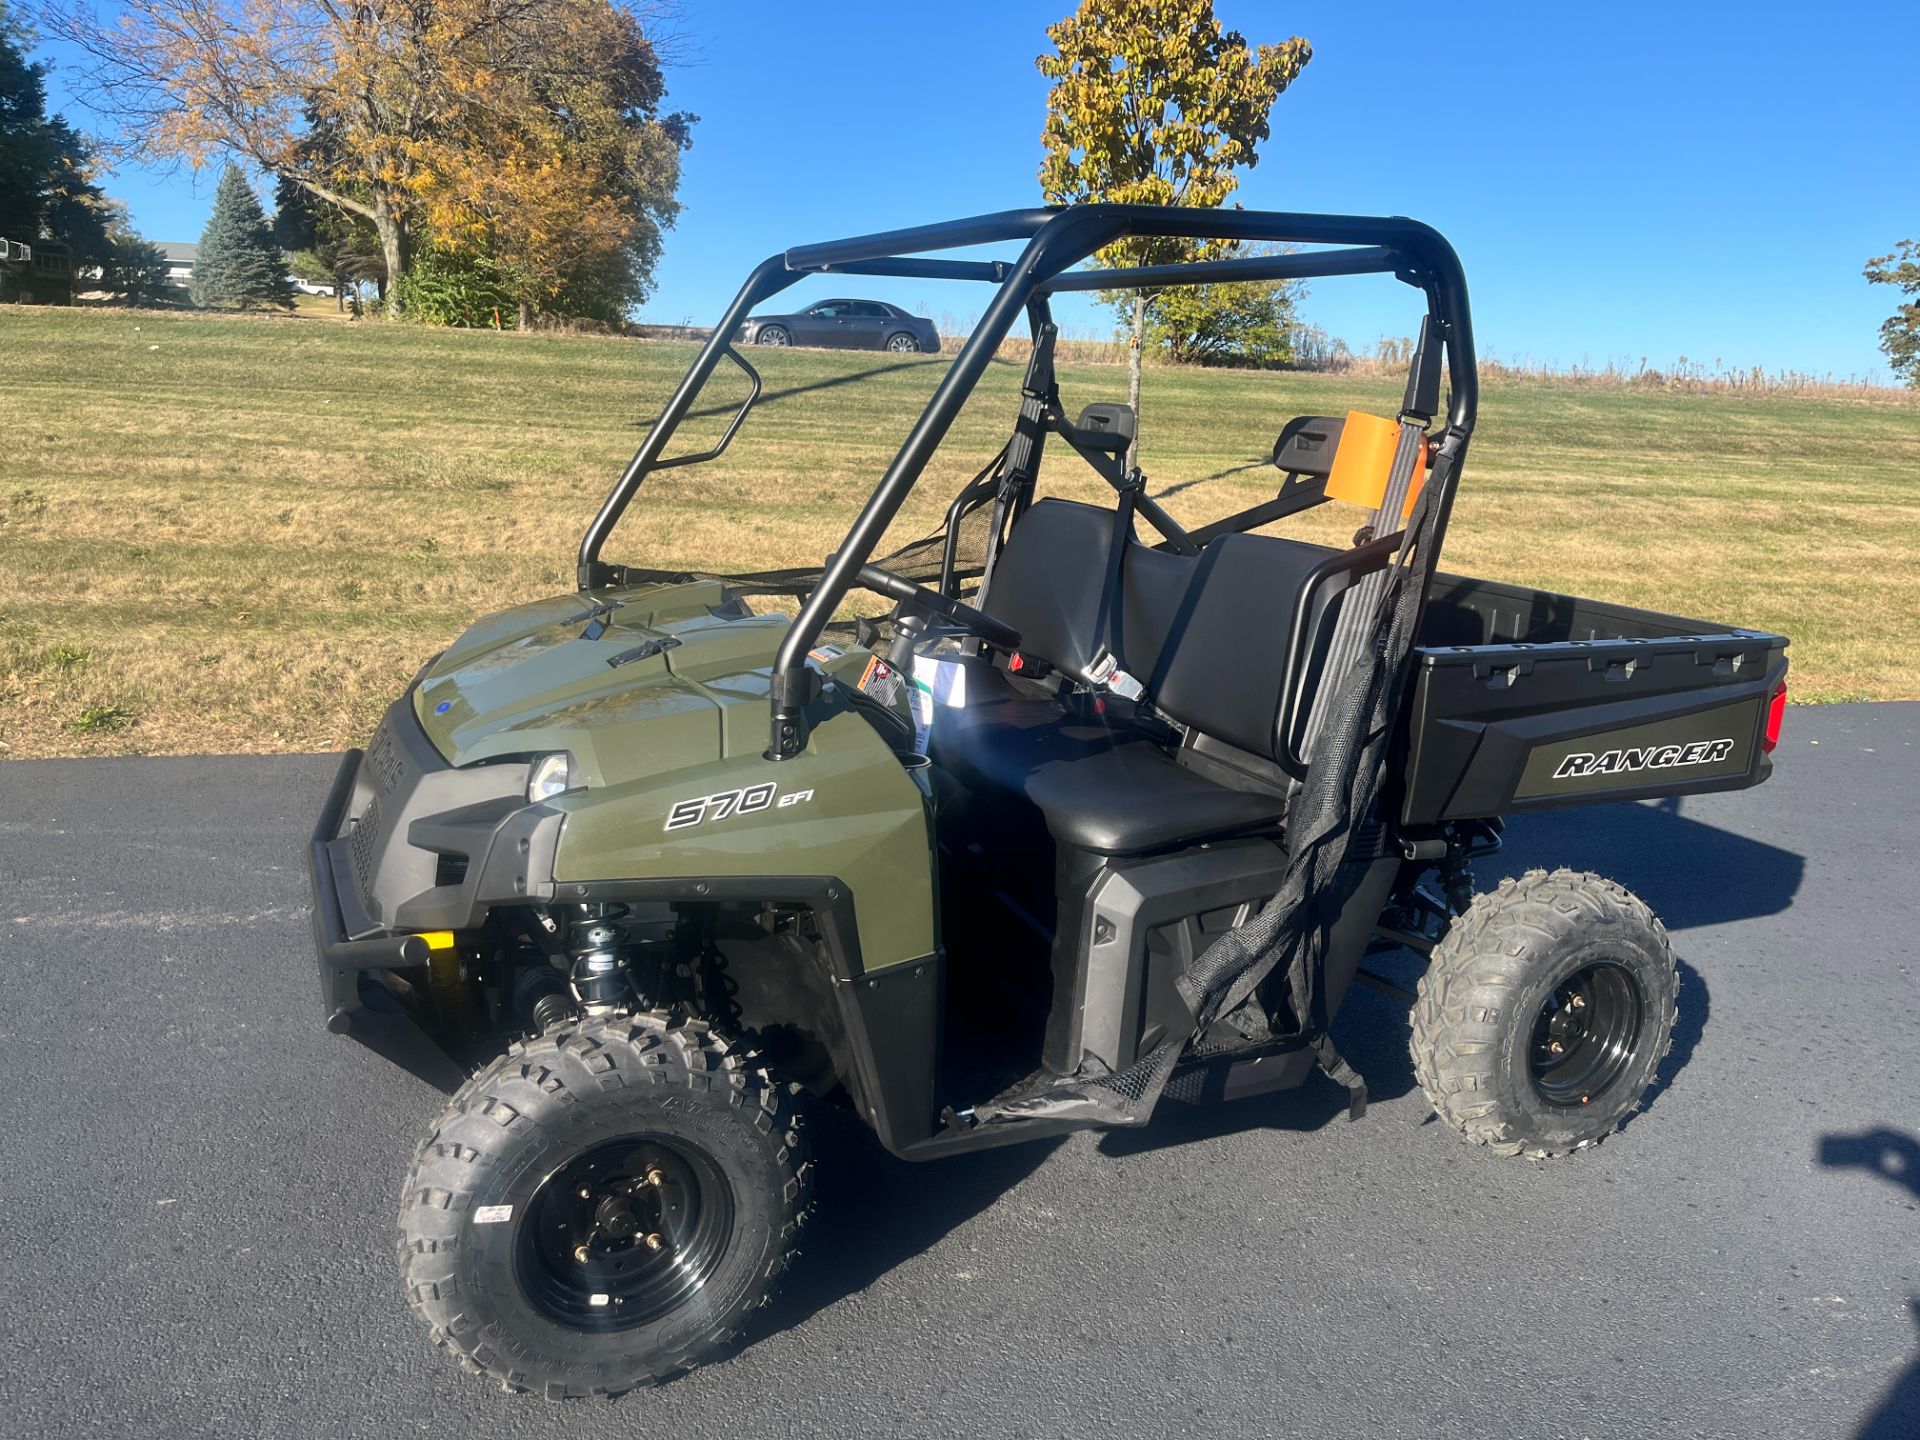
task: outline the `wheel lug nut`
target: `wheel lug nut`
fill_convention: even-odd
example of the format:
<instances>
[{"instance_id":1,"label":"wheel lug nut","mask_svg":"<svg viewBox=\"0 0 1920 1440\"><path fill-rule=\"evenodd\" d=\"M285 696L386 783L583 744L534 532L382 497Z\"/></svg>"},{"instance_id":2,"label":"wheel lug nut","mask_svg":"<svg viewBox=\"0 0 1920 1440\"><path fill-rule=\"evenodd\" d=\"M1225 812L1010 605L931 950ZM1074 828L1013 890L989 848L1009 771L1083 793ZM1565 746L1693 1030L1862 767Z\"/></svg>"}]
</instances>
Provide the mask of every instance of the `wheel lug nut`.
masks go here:
<instances>
[{"instance_id":1,"label":"wheel lug nut","mask_svg":"<svg viewBox=\"0 0 1920 1440\"><path fill-rule=\"evenodd\" d=\"M645 1180L647 1185L657 1187L664 1184L664 1174L659 1168L652 1168L646 1173Z\"/></svg>"},{"instance_id":2,"label":"wheel lug nut","mask_svg":"<svg viewBox=\"0 0 1920 1440\"><path fill-rule=\"evenodd\" d=\"M1570 1003L1571 1008L1576 1009L1584 1008L1586 1003L1584 996L1576 994L1571 998Z\"/></svg>"},{"instance_id":3,"label":"wheel lug nut","mask_svg":"<svg viewBox=\"0 0 1920 1440\"><path fill-rule=\"evenodd\" d=\"M586 1200L591 1198L591 1191L590 1187L583 1185L578 1190L579 1199Z\"/></svg>"},{"instance_id":4,"label":"wheel lug nut","mask_svg":"<svg viewBox=\"0 0 1920 1440\"><path fill-rule=\"evenodd\" d=\"M576 1262L584 1264L590 1259L590 1247L586 1244L581 1244L576 1247L573 1253Z\"/></svg>"},{"instance_id":5,"label":"wheel lug nut","mask_svg":"<svg viewBox=\"0 0 1920 1440\"><path fill-rule=\"evenodd\" d=\"M645 1239L646 1246L651 1250L657 1251L663 1248L665 1241L659 1233L649 1233Z\"/></svg>"}]
</instances>

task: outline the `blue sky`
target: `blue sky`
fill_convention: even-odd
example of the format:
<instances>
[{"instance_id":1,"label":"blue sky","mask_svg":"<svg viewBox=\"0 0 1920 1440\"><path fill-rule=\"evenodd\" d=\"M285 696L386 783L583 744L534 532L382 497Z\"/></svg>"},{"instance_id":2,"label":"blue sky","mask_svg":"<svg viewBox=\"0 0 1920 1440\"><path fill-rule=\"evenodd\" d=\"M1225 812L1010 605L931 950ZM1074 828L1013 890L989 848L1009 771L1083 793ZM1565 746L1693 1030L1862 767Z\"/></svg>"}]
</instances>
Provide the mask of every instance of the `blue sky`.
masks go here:
<instances>
[{"instance_id":1,"label":"blue sky","mask_svg":"<svg viewBox=\"0 0 1920 1440\"><path fill-rule=\"evenodd\" d=\"M1920 167L1912 150L1911 102L1920 6L1737 4L1268 4L1220 0L1218 13L1256 42L1304 34L1316 56L1274 112L1274 136L1237 196L1249 207L1410 214L1445 231L1466 263L1482 351L1503 359L1559 365L1691 361L1888 379L1875 334L1896 297L1860 279L1862 262L1920 230ZM1033 203L1045 87L1032 62L1067 3L805 5L709 0L686 7L687 57L669 73L670 103L701 115L682 181L683 218L671 236L645 319L711 321L755 261L790 244ZM1322 280L1304 314L1357 346L1409 330L1411 293L1387 279ZM160 175L130 167L108 182L150 239L196 239L210 206L215 175ZM874 282L861 290L963 321L984 301L972 286ZM1106 324L1092 309L1062 319L1088 332ZM54 94L85 125L56 71Z\"/></svg>"}]
</instances>

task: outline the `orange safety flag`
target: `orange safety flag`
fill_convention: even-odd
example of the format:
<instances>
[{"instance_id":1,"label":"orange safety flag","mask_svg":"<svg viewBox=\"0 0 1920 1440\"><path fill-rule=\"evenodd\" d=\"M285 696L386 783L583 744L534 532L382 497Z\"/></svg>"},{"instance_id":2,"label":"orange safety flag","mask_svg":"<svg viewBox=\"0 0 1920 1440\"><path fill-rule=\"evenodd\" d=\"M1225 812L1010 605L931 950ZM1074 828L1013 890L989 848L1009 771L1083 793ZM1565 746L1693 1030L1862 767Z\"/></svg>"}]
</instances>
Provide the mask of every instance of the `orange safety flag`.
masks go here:
<instances>
[{"instance_id":1,"label":"orange safety flag","mask_svg":"<svg viewBox=\"0 0 1920 1440\"><path fill-rule=\"evenodd\" d=\"M1378 508L1384 499L1399 438L1399 422L1363 412L1347 412L1325 493L1331 498L1346 501L1370 510ZM1401 516L1403 520L1410 516L1424 480L1426 461L1424 444L1418 455Z\"/></svg>"}]
</instances>

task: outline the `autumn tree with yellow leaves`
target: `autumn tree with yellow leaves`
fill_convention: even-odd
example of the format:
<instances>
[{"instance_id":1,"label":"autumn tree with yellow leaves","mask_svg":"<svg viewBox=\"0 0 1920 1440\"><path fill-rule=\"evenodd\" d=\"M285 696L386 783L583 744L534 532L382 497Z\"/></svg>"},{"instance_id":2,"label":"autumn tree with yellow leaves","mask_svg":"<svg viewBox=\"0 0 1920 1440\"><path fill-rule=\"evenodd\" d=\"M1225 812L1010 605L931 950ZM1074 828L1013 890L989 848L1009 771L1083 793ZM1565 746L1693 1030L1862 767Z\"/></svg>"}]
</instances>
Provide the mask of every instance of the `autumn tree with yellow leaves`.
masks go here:
<instances>
[{"instance_id":1,"label":"autumn tree with yellow leaves","mask_svg":"<svg viewBox=\"0 0 1920 1440\"><path fill-rule=\"evenodd\" d=\"M1087 201L1217 207L1238 187L1238 171L1258 163L1258 147L1269 138L1271 108L1312 57L1311 46L1298 35L1278 44L1251 47L1239 32L1223 30L1210 0L1083 0L1075 13L1046 30L1055 50L1037 59L1038 70L1051 81L1039 178L1045 200L1056 205ZM1099 252L1098 263L1112 267L1178 263L1221 254L1223 243L1157 238L1126 238ZM1152 291L1130 293L1130 403L1138 410L1141 361Z\"/></svg>"},{"instance_id":2,"label":"autumn tree with yellow leaves","mask_svg":"<svg viewBox=\"0 0 1920 1440\"><path fill-rule=\"evenodd\" d=\"M49 25L86 51L90 103L119 122L123 148L200 165L225 157L271 173L335 210L373 226L385 261L389 314L398 312L412 249L419 244L486 259L510 283L524 321L586 276L630 305L644 297L664 229L675 219L679 163L694 117L666 112L660 62L639 12L613 0L121 0L113 17L54 0Z\"/></svg>"}]
</instances>

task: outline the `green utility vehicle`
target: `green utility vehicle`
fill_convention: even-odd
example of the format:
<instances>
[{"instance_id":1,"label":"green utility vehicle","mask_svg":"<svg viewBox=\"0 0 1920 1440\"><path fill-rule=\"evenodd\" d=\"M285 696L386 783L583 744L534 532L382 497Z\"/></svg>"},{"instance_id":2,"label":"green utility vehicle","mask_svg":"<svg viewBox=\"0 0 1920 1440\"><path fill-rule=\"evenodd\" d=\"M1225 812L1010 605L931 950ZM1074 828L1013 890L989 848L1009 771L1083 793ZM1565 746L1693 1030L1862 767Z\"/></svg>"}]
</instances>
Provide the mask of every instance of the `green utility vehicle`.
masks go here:
<instances>
[{"instance_id":1,"label":"green utility vehicle","mask_svg":"<svg viewBox=\"0 0 1920 1440\"><path fill-rule=\"evenodd\" d=\"M575 592L483 618L422 670L334 781L309 852L327 1023L365 1037L380 1010L411 1015L474 1071L418 1147L405 1182L399 1255L410 1304L468 1367L553 1397L624 1391L709 1359L771 1295L796 1252L810 1203L809 1107L846 1106L897 1156L924 1160L1088 1127L1144 1124L1161 1103L1201 1103L1299 1085L1318 1067L1364 1108L1365 1087L1328 1038L1334 1016L1368 953L1406 947L1429 962L1411 1003L1414 1070L1438 1114L1469 1139L1504 1154L1559 1155L1599 1141L1640 1102L1671 1035L1678 979L1665 930L1634 895L1591 874L1536 872L1476 895L1469 863L1496 850L1509 812L1752 786L1768 776L1786 689L1783 638L1441 573L1434 569L1476 416L1476 374L1464 278L1447 242L1411 220L1098 205L1015 212L783 251L754 270L585 534ZM762 387L732 342L754 305L820 273L985 281L995 296L835 552L817 569L720 575L654 571L602 558L612 532L648 474L712 459L739 434ZM1356 274L1395 275L1426 300L1400 414L1247 418L1274 441L1271 498L1195 529L1167 514L1134 459L1134 412L1095 402L1068 418L1054 373L1051 296L1065 292ZM952 498L937 533L875 561L881 538L1022 313L1033 344L1005 447ZM1124 271L1076 267L1123 235L1225 240L1226 258ZM746 375L746 398L705 452L669 455L668 446L722 360ZM1264 532L1311 508L1346 502L1365 523L1343 549ZM1079 478L1105 505L1039 492L1042 454ZM1017 259L956 259L949 251L1020 241Z\"/></svg>"}]
</instances>

